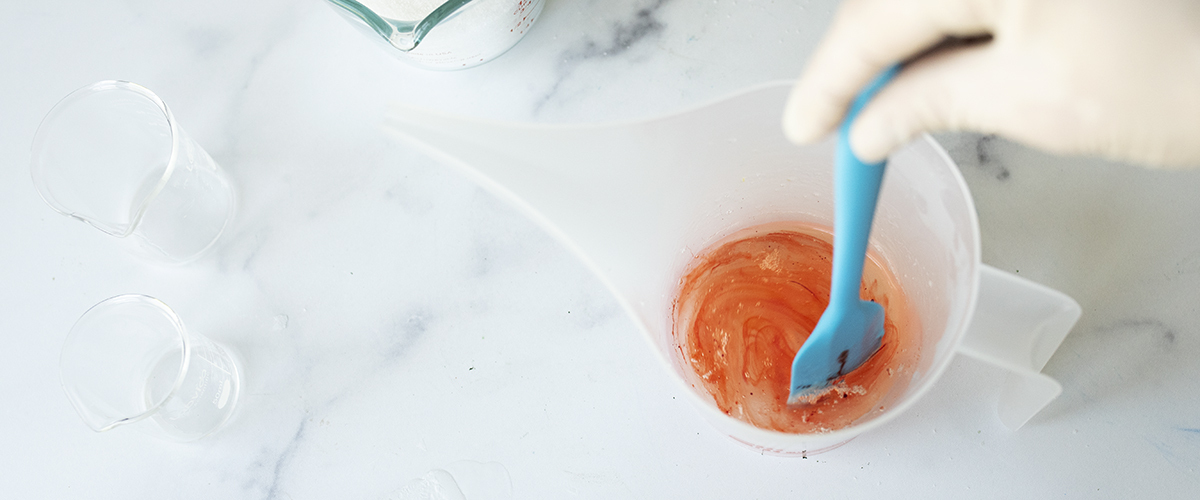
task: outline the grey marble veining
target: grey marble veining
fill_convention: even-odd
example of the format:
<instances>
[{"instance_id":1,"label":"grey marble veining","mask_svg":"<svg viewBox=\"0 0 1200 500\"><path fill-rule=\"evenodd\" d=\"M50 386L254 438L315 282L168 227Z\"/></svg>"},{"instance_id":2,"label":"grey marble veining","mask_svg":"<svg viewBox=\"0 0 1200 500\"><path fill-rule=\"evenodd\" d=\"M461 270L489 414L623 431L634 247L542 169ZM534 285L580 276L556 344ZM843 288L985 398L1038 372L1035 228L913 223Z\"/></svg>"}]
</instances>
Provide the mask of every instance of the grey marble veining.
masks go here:
<instances>
[{"instance_id":1,"label":"grey marble veining","mask_svg":"<svg viewBox=\"0 0 1200 500\"><path fill-rule=\"evenodd\" d=\"M620 58L636 46L652 44L662 36L665 26L659 18L659 11L671 0L655 0L639 6L629 18L613 21L606 31L594 36L587 34L561 51L555 70L556 75L553 84L536 102L533 112L535 117L547 103L555 99L567 80L573 77L580 65L599 59Z\"/></svg>"}]
</instances>

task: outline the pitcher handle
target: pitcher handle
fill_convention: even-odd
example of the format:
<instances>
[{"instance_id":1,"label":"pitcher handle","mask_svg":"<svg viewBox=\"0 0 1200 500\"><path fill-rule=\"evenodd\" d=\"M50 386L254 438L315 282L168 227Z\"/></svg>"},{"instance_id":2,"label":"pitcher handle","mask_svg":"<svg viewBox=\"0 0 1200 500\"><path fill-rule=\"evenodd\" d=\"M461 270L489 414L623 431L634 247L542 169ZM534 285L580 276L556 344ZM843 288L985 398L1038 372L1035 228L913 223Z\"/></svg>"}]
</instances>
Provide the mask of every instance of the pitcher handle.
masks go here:
<instances>
[{"instance_id":1,"label":"pitcher handle","mask_svg":"<svg viewBox=\"0 0 1200 500\"><path fill-rule=\"evenodd\" d=\"M987 265L981 265L979 294L975 311L958 352L1004 369L1010 373L1001 391L997 409L1000 420L1012 430L1018 429L1059 395L1062 391L1061 383L1040 372L1082 314L1080 305L1070 297L1058 291Z\"/></svg>"}]
</instances>

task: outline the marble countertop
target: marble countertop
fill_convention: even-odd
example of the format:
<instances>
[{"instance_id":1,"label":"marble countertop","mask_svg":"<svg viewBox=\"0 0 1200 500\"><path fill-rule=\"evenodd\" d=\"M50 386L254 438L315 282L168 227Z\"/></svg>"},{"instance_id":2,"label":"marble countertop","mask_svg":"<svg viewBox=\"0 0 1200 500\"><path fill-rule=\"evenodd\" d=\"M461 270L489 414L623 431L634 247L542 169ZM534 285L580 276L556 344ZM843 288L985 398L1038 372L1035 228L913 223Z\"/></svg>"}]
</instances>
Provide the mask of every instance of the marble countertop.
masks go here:
<instances>
[{"instance_id":1,"label":"marble countertop","mask_svg":"<svg viewBox=\"0 0 1200 500\"><path fill-rule=\"evenodd\" d=\"M1064 291L1080 302L1084 315L1044 371L1064 384L1063 395L1018 432L1001 426L993 408L1004 373L960 356L930 394L898 419L831 452L806 459L760 456L715 431L684 399L612 296L566 248L533 222L460 174L390 139L380 127L389 102L404 102L471 116L538 122L588 122L642 118L676 111L766 81L796 78L837 5L831 1L550 0L525 40L495 61L460 72L429 72L402 64L362 36L321 1L77 1L5 2L0 12L0 335L7 344L0 355L0 490L5 498L400 498L404 489L436 469L458 474L468 498L852 498L886 494L890 498L1191 497L1200 487L1200 172L1162 172L1086 159L1053 157L995 137L956 133L937 137L959 165L977 201L986 263ZM164 267L139 260L101 233L51 211L39 198L28 175L29 145L40 120L58 99L77 88L100 79L131 79L159 93L186 129L233 177L243 197L236 222L215 252L187 267ZM59 383L58 354L71 323L91 305L121 293L146 293L169 303L190 327L234 348L243 357L245 385L237 413L221 432L193 444L168 443L126 428L95 434L75 415Z\"/></svg>"}]
</instances>

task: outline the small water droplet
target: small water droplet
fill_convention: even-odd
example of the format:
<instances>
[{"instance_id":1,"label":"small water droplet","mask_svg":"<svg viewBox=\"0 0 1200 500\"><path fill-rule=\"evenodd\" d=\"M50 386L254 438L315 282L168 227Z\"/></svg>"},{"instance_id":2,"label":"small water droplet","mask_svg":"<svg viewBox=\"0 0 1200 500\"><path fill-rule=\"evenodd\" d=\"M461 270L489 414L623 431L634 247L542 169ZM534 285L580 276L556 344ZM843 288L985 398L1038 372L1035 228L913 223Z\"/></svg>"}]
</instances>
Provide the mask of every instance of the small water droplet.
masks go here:
<instances>
[{"instance_id":1,"label":"small water droplet","mask_svg":"<svg viewBox=\"0 0 1200 500\"><path fill-rule=\"evenodd\" d=\"M499 462L488 462L484 463L469 460L455 462L447 465L442 469L433 469L420 478L411 480L389 498L389 500L512 500L511 479L507 469Z\"/></svg>"},{"instance_id":2,"label":"small water droplet","mask_svg":"<svg viewBox=\"0 0 1200 500\"><path fill-rule=\"evenodd\" d=\"M440 469L435 469L416 479L410 481L393 496L397 500L467 500L454 478L450 473Z\"/></svg>"}]
</instances>

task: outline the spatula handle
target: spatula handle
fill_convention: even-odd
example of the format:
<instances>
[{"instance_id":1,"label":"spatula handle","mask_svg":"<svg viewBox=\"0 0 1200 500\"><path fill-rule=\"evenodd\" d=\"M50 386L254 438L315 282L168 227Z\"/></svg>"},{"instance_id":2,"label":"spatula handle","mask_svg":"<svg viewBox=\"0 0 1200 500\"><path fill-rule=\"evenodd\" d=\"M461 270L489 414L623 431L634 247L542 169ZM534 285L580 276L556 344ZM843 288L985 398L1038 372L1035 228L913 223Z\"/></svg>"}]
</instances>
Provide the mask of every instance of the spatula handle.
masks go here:
<instances>
[{"instance_id":1,"label":"spatula handle","mask_svg":"<svg viewBox=\"0 0 1200 500\"><path fill-rule=\"evenodd\" d=\"M870 164L864 163L852 151L849 142L850 127L862 109L878 91L892 79L899 70L899 65L893 65L879 75L856 97L839 130L835 155L834 190L835 209L833 269L831 287L831 303L847 304L859 299L859 291L873 218L887 160Z\"/></svg>"}]
</instances>

